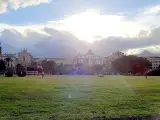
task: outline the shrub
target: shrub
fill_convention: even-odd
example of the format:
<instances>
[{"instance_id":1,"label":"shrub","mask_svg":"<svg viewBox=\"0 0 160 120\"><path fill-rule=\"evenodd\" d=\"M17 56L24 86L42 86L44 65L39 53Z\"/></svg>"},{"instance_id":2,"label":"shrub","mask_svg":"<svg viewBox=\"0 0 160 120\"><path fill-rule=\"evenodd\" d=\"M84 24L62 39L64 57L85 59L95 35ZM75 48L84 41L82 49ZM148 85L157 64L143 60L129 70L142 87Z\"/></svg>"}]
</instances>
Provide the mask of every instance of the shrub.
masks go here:
<instances>
[{"instance_id":1,"label":"shrub","mask_svg":"<svg viewBox=\"0 0 160 120\"><path fill-rule=\"evenodd\" d=\"M5 76L8 77L12 77L13 75L13 68L7 68L6 73L5 71Z\"/></svg>"},{"instance_id":2,"label":"shrub","mask_svg":"<svg viewBox=\"0 0 160 120\"><path fill-rule=\"evenodd\" d=\"M16 72L17 70L17 75L20 77L25 77L27 74L25 69L24 66L23 66L20 64L17 65L17 69Z\"/></svg>"},{"instance_id":3,"label":"shrub","mask_svg":"<svg viewBox=\"0 0 160 120\"><path fill-rule=\"evenodd\" d=\"M19 73L18 71L18 76L21 77L25 77L27 75L26 71L20 71Z\"/></svg>"},{"instance_id":4,"label":"shrub","mask_svg":"<svg viewBox=\"0 0 160 120\"><path fill-rule=\"evenodd\" d=\"M0 74L4 74L5 72L6 66L5 65L5 61L4 60L0 60Z\"/></svg>"},{"instance_id":5,"label":"shrub","mask_svg":"<svg viewBox=\"0 0 160 120\"><path fill-rule=\"evenodd\" d=\"M160 69L153 69L155 70L147 71L146 75L149 76L160 76Z\"/></svg>"}]
</instances>

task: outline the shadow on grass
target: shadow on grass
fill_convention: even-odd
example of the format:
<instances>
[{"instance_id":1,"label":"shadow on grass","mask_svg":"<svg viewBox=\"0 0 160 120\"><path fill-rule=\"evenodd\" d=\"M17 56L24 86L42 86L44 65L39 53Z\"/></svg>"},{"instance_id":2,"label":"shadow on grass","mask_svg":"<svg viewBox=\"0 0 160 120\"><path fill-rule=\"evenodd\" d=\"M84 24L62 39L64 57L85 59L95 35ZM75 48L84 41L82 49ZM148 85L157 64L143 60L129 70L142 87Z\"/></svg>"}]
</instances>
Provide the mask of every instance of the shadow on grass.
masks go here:
<instances>
[{"instance_id":1,"label":"shadow on grass","mask_svg":"<svg viewBox=\"0 0 160 120\"><path fill-rule=\"evenodd\" d=\"M106 116L102 117L97 117L89 119L90 120L160 120L160 114L156 114L152 115L147 115L133 116L122 116L114 118L109 117L111 118L104 117Z\"/></svg>"}]
</instances>

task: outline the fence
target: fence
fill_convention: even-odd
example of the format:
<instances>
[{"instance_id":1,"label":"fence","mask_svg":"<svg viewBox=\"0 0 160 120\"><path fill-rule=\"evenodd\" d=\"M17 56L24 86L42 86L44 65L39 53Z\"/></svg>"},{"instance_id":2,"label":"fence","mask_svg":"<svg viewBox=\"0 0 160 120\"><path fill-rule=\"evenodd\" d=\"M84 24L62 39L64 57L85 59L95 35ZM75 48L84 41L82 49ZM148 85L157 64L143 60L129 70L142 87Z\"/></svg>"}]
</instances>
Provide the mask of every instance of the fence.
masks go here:
<instances>
[{"instance_id":1,"label":"fence","mask_svg":"<svg viewBox=\"0 0 160 120\"><path fill-rule=\"evenodd\" d=\"M38 75L38 71L27 71L27 75Z\"/></svg>"}]
</instances>

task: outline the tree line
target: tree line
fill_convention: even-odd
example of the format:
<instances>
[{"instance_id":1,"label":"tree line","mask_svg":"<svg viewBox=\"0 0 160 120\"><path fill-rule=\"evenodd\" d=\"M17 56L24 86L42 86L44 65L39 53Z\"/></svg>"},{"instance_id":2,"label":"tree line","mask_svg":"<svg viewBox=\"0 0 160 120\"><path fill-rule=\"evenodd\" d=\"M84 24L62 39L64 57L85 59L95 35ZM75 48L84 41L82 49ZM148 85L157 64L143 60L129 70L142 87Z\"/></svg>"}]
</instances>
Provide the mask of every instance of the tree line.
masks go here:
<instances>
[{"instance_id":1,"label":"tree line","mask_svg":"<svg viewBox=\"0 0 160 120\"><path fill-rule=\"evenodd\" d=\"M60 74L69 74L67 73L71 72L71 66L64 66L63 63L57 64L56 65L55 61L49 60L51 61L44 60L38 65L42 66L42 69L38 67L36 66L38 66L37 62L35 62L33 61L30 66L24 67L23 65L19 64L16 65L16 67L10 66L10 64L13 60L9 57L7 57L7 58L3 60L1 58L0 63L0 74L3 74L7 72L5 71L9 71L6 73L10 72L8 73L12 74L10 73L15 74L13 73L18 74L20 75L21 73L26 74L26 71L39 71L37 72L42 73L42 71L46 74L53 74L51 75ZM9 76L11 76L10 74Z\"/></svg>"},{"instance_id":2,"label":"tree line","mask_svg":"<svg viewBox=\"0 0 160 120\"><path fill-rule=\"evenodd\" d=\"M125 74L129 73L134 74L139 74L141 75L145 73L145 71L146 71L151 68L152 64L150 61L145 58L135 56L131 55L127 56L124 56L112 62L112 65L113 71L118 73Z\"/></svg>"},{"instance_id":3,"label":"tree line","mask_svg":"<svg viewBox=\"0 0 160 120\"><path fill-rule=\"evenodd\" d=\"M94 73L98 74L102 73L106 74L108 72L116 74L126 74L130 73L134 75L138 74L142 75L152 66L151 62L144 58L131 55L127 56L124 56L111 62L111 67L108 71L108 69L103 69L107 66L103 65L93 65L92 67L88 68L87 66L85 70L84 68L86 67L82 64L80 65L76 65L77 68L81 68L80 72L79 69L73 69L71 65L70 66L66 66L62 64L64 63L57 64L53 61L50 61L44 60L39 64L41 65L43 69L37 67L38 64L36 62L32 62L31 65L26 68L20 64L16 64L18 65L14 68L13 67L9 65L12 61L11 57L10 59L9 57L4 60L0 60L0 73L4 74L5 71L11 72L12 71L20 76L22 76L26 75L26 71L38 71L40 74L43 70L45 74L53 74L51 75L60 74L69 74L73 72L73 71L76 73L83 74L84 71L89 74L94 74Z\"/></svg>"}]
</instances>

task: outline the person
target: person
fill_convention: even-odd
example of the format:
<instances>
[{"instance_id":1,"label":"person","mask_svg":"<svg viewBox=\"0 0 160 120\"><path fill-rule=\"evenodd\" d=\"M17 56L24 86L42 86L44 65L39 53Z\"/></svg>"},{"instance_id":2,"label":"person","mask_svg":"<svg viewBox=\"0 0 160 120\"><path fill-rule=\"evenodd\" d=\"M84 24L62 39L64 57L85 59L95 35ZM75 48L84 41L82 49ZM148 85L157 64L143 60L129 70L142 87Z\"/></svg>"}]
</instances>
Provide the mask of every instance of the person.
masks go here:
<instances>
[{"instance_id":1,"label":"person","mask_svg":"<svg viewBox=\"0 0 160 120\"><path fill-rule=\"evenodd\" d=\"M77 74L80 75L80 68L78 68Z\"/></svg>"},{"instance_id":2,"label":"person","mask_svg":"<svg viewBox=\"0 0 160 120\"><path fill-rule=\"evenodd\" d=\"M42 71L42 78L44 78L44 71Z\"/></svg>"}]
</instances>

